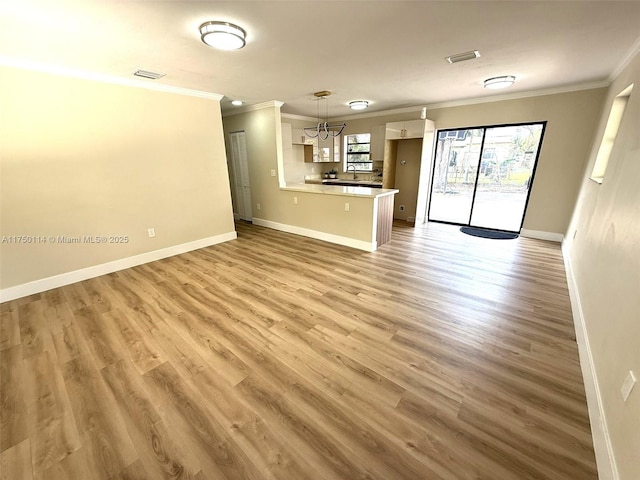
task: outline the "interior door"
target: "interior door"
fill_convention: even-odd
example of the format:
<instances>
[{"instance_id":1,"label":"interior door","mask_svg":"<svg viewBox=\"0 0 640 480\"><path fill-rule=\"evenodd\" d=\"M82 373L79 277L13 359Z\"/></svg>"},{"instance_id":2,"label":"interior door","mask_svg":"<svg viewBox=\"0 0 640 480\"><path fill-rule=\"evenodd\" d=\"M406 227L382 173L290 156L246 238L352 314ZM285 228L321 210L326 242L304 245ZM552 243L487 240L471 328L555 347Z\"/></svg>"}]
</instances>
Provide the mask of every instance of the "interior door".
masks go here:
<instances>
[{"instance_id":1,"label":"interior door","mask_svg":"<svg viewBox=\"0 0 640 480\"><path fill-rule=\"evenodd\" d=\"M234 211L234 216L243 220L252 221L252 206L250 180L249 175L248 160L246 152L246 139L244 131L230 133L231 162L232 172L232 196Z\"/></svg>"},{"instance_id":2,"label":"interior door","mask_svg":"<svg viewBox=\"0 0 640 480\"><path fill-rule=\"evenodd\" d=\"M428 218L433 221L515 232L520 231L524 217L546 122L453 130L438 131Z\"/></svg>"}]
</instances>

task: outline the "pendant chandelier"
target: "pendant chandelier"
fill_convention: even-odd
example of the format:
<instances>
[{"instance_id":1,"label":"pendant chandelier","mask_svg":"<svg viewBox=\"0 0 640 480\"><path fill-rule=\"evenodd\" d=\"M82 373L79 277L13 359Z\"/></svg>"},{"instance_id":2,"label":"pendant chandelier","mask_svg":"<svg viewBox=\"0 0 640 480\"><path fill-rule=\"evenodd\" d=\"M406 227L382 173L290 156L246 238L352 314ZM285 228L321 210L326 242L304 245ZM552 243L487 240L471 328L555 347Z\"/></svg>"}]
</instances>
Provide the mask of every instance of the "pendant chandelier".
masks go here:
<instances>
[{"instance_id":1,"label":"pendant chandelier","mask_svg":"<svg viewBox=\"0 0 640 480\"><path fill-rule=\"evenodd\" d=\"M346 123L330 125L328 122L328 96L332 93L329 91L314 92L317 102L318 122L316 126L303 128L304 134L310 138L319 138L322 140L326 140L330 137L336 137L340 135L346 126ZM323 123L320 119L320 101L324 99L325 105L325 120Z\"/></svg>"}]
</instances>

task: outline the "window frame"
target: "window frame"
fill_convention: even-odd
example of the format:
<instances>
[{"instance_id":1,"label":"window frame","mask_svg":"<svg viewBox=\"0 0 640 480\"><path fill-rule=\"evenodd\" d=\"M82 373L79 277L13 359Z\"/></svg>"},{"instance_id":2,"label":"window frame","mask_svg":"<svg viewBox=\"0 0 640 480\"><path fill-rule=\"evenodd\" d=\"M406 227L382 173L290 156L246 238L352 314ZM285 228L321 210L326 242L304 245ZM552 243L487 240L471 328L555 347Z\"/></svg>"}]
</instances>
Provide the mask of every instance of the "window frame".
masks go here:
<instances>
[{"instance_id":1,"label":"window frame","mask_svg":"<svg viewBox=\"0 0 640 480\"><path fill-rule=\"evenodd\" d=\"M633 89L634 84L631 84L615 97L612 103L606 125L591 173L589 178L598 184L602 184L605 176L611 154L614 147L618 132L624 116L625 111Z\"/></svg>"},{"instance_id":2,"label":"window frame","mask_svg":"<svg viewBox=\"0 0 640 480\"><path fill-rule=\"evenodd\" d=\"M361 132L363 133L344 134L344 154L343 171L346 173L354 172L359 173L373 173L373 161L371 158L371 132ZM369 145L368 151L349 152L349 145ZM363 161L349 161L349 155L361 155L363 154L368 155L369 160ZM359 136L360 135L368 135L369 139L369 142L350 142L350 138ZM370 169L350 169L349 165L357 165L368 164Z\"/></svg>"}]
</instances>

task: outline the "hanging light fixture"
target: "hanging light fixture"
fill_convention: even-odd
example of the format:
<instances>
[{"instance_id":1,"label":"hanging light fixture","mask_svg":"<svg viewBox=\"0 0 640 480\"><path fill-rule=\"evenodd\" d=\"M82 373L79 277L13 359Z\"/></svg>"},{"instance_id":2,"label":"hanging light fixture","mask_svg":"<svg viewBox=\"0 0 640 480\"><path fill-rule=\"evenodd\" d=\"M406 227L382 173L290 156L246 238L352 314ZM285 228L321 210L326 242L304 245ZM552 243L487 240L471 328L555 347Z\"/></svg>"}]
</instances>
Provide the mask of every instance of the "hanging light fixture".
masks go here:
<instances>
[{"instance_id":1,"label":"hanging light fixture","mask_svg":"<svg viewBox=\"0 0 640 480\"><path fill-rule=\"evenodd\" d=\"M515 81L515 76L498 76L500 77L495 77L484 80L484 87L490 89L500 89L510 87Z\"/></svg>"},{"instance_id":2,"label":"hanging light fixture","mask_svg":"<svg viewBox=\"0 0 640 480\"><path fill-rule=\"evenodd\" d=\"M220 21L209 21L200 25L199 29L201 36L201 40L206 44L212 47L223 50L236 50L245 46L246 33L244 29L232 23Z\"/></svg>"},{"instance_id":3,"label":"hanging light fixture","mask_svg":"<svg viewBox=\"0 0 640 480\"><path fill-rule=\"evenodd\" d=\"M363 110L367 108L368 108L369 102L366 100L356 100L348 103L348 106L353 110Z\"/></svg>"},{"instance_id":4,"label":"hanging light fixture","mask_svg":"<svg viewBox=\"0 0 640 480\"><path fill-rule=\"evenodd\" d=\"M328 102L327 97L332 93L329 91L314 92L317 102L318 122L316 126L303 128L305 135L311 138L318 138L325 140L330 137L336 137L340 135L346 126L347 123L330 125L328 122ZM323 123L320 119L320 108L319 104L321 100L325 101L325 120Z\"/></svg>"}]
</instances>

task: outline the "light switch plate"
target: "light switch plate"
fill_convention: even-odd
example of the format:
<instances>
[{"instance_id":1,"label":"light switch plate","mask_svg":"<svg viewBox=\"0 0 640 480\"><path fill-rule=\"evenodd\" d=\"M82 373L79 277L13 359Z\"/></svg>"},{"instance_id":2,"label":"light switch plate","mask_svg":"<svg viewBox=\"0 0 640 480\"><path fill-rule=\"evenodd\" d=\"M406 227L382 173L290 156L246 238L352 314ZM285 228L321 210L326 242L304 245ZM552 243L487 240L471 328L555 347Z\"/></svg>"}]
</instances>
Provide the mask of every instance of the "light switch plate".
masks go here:
<instances>
[{"instance_id":1,"label":"light switch plate","mask_svg":"<svg viewBox=\"0 0 640 480\"><path fill-rule=\"evenodd\" d=\"M151 238L152 238L156 236L155 229L156 228L148 228L148 237Z\"/></svg>"},{"instance_id":2,"label":"light switch plate","mask_svg":"<svg viewBox=\"0 0 640 480\"><path fill-rule=\"evenodd\" d=\"M627 401L634 387L637 380L635 375L633 371L629 371L625 379L621 388L621 392L624 403Z\"/></svg>"},{"instance_id":3,"label":"light switch plate","mask_svg":"<svg viewBox=\"0 0 640 480\"><path fill-rule=\"evenodd\" d=\"M276 176L276 171L275 169L271 169L271 176L274 177Z\"/></svg>"}]
</instances>

